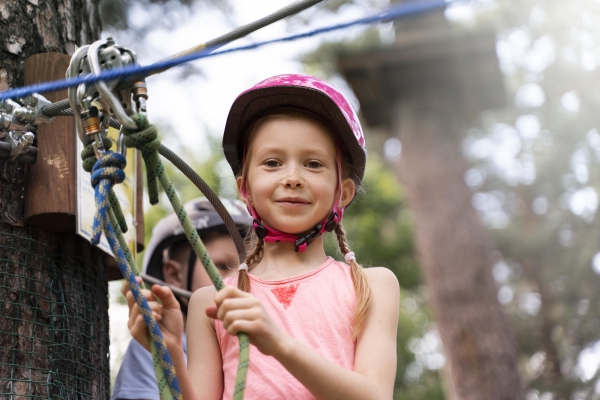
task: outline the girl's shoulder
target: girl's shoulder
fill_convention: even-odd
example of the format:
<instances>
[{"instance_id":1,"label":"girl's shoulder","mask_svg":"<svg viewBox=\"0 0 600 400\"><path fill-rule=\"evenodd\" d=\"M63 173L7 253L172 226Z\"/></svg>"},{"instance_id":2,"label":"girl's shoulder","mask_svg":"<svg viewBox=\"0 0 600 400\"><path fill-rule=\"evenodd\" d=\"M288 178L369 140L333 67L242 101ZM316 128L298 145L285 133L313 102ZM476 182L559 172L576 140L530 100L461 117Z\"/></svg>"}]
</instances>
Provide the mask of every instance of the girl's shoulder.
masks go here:
<instances>
[{"instance_id":1,"label":"girl's shoulder","mask_svg":"<svg viewBox=\"0 0 600 400\"><path fill-rule=\"evenodd\" d=\"M398 279L392 271L384 267L370 267L363 270L371 287L373 295L382 294L387 296L392 295L399 296L400 290Z\"/></svg>"},{"instance_id":2,"label":"girl's shoulder","mask_svg":"<svg viewBox=\"0 0 600 400\"><path fill-rule=\"evenodd\" d=\"M214 304L214 299L216 292L217 294L216 288L212 285L208 285L210 286L203 287L195 291L192 295L190 299L190 305L195 304L201 305L205 305Z\"/></svg>"}]
</instances>

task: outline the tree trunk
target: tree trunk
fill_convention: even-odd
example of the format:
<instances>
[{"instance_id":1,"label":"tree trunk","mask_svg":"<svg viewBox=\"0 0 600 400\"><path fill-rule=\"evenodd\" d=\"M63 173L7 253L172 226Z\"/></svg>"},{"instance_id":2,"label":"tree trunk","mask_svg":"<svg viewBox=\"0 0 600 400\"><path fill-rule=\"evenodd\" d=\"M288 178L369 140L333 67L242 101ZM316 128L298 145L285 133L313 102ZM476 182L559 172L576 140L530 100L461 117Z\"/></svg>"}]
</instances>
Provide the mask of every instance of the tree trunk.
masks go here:
<instances>
[{"instance_id":1,"label":"tree trunk","mask_svg":"<svg viewBox=\"0 0 600 400\"><path fill-rule=\"evenodd\" d=\"M431 299L449 368L450 382L445 382L448 390L464 400L515 400L524 398L518 370L516 345L504 317L496 295L497 291L487 256L491 249L488 235L471 205L472 193L464 182L465 167L460 150L458 127L464 114L456 95L457 88L439 81L420 87L419 91L401 99L394 107L395 122L393 130L403 145L401 158L396 169L407 191L409 204L415 215L415 229L417 249L431 294Z\"/></svg>"},{"instance_id":2,"label":"tree trunk","mask_svg":"<svg viewBox=\"0 0 600 400\"><path fill-rule=\"evenodd\" d=\"M108 287L103 253L72 232L56 234L23 225L23 183L27 176L25 166L0 160L0 397L13 399L38 398L58 399L79 398L109 399L108 328ZM0 50L0 92L23 85L23 62L32 55L44 52L58 52L70 54L79 46L96 40L100 34L99 0L2 0L0 4L0 36L3 40Z\"/></svg>"}]
</instances>

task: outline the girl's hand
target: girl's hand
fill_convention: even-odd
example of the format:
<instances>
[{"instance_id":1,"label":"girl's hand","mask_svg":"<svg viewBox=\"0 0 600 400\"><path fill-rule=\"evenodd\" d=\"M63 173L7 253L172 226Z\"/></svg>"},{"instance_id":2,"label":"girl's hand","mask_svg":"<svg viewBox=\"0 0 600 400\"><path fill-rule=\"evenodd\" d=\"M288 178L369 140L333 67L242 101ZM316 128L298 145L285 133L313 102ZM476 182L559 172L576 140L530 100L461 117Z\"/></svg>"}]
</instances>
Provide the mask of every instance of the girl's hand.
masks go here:
<instances>
[{"instance_id":1,"label":"girl's hand","mask_svg":"<svg viewBox=\"0 0 600 400\"><path fill-rule=\"evenodd\" d=\"M239 332L243 332L248 334L251 343L263 354L273 356L282 350L283 343L286 336L268 314L258 299L252 295L230 286L227 286L215 295L215 300L216 306L211 306L206 308L206 313L209 317L218 319L222 321L225 329L231 335L235 335Z\"/></svg>"},{"instance_id":2,"label":"girl's hand","mask_svg":"<svg viewBox=\"0 0 600 400\"><path fill-rule=\"evenodd\" d=\"M167 346L170 351L182 346L183 322L183 318L179 303L176 299L170 288L157 285L153 285L152 290L142 289L142 293L146 299L163 335ZM147 327L139 306L138 306L130 289L128 283L125 283L121 290L122 294L126 297L129 309L129 317L128 326L132 336L136 340L145 348L150 352L150 343L147 331ZM141 278L137 276L136 280L141 284ZM162 305L158 303L157 298L161 300Z\"/></svg>"}]
</instances>

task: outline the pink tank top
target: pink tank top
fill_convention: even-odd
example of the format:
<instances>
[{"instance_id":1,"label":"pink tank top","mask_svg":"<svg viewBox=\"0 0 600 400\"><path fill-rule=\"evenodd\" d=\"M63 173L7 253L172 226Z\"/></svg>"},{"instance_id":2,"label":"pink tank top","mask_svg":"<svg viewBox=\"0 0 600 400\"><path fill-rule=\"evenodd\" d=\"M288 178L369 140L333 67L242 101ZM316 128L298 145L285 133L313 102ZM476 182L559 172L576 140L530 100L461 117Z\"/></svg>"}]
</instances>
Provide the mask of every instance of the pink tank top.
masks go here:
<instances>
[{"instance_id":1,"label":"pink tank top","mask_svg":"<svg viewBox=\"0 0 600 400\"><path fill-rule=\"evenodd\" d=\"M350 370L354 369L355 343L352 337L352 319L356 304L356 297L351 276L350 267L346 264L330 258L317 269L303 275L279 281L264 281L250 274L251 284L251 293L258 298L279 327L301 342L309 346L331 361ZM315 399L308 390L298 381L273 357L264 355L251 345L250 354L250 365L244 398L248 400ZM237 337L229 335L224 329L221 321L215 319L215 326L222 356L224 379L224 387L223 400L231 400L232 396L237 368L239 347ZM227 285L237 285L237 277L225 279Z\"/></svg>"}]
</instances>

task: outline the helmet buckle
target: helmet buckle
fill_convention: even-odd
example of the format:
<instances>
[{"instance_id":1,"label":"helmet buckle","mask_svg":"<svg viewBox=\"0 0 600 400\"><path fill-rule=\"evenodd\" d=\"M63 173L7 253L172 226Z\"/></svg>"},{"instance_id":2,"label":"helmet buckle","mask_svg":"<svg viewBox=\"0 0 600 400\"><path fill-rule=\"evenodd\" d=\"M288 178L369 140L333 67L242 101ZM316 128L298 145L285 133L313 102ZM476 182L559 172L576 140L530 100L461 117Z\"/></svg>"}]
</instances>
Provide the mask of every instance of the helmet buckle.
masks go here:
<instances>
[{"instance_id":1,"label":"helmet buckle","mask_svg":"<svg viewBox=\"0 0 600 400\"><path fill-rule=\"evenodd\" d=\"M256 234L259 239L263 239L267 236L268 232L266 228L259 222L255 219L254 222L254 229Z\"/></svg>"},{"instance_id":2,"label":"helmet buckle","mask_svg":"<svg viewBox=\"0 0 600 400\"><path fill-rule=\"evenodd\" d=\"M337 213L335 212L333 212L331 217L330 218L327 222L325 226L325 228L327 232L331 232L335 230L337 226L338 222Z\"/></svg>"}]
</instances>

